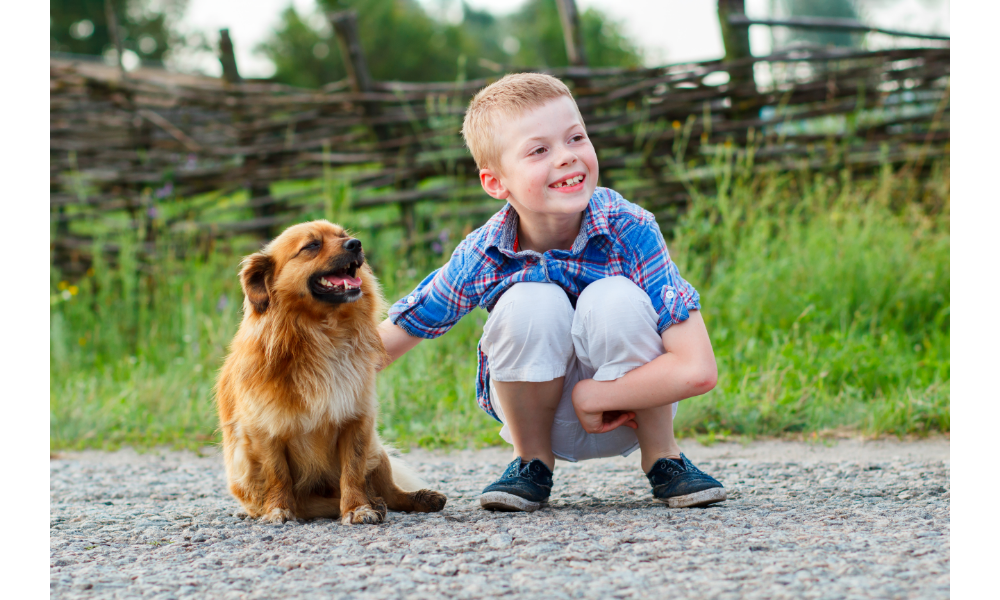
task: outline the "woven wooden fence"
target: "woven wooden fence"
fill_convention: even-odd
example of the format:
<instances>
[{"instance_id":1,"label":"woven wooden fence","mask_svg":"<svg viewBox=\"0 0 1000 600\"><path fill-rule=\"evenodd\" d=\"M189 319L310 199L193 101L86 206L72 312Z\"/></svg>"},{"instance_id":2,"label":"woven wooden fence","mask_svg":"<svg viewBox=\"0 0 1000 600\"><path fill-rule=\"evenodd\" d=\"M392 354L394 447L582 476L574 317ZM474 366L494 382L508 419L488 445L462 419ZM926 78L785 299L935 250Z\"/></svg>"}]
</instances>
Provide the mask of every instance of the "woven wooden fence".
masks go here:
<instances>
[{"instance_id":1,"label":"woven wooden fence","mask_svg":"<svg viewBox=\"0 0 1000 600\"><path fill-rule=\"evenodd\" d=\"M101 64L51 59L51 208L53 260L69 272L84 267L95 240L107 238L107 248L114 250L114 232L139 231L148 252L164 239L211 239L238 234L264 239L288 224L310 216L333 215L353 227L398 228L402 245L412 245L438 238L445 227L456 233L481 222L502 205L480 190L474 164L460 137L460 124L470 97L491 80L416 83L345 80L315 91L250 80L185 76L152 70L127 73ZM667 225L683 207L693 186L710 188L716 180L713 158L727 145L755 147L755 163L759 169L873 169L884 163L910 163L917 172L948 152L950 49L927 47L873 51L822 49L785 51L766 56L699 62L630 70L572 67L545 71L565 81L573 90L600 160L602 181L655 213Z\"/></svg>"}]
</instances>

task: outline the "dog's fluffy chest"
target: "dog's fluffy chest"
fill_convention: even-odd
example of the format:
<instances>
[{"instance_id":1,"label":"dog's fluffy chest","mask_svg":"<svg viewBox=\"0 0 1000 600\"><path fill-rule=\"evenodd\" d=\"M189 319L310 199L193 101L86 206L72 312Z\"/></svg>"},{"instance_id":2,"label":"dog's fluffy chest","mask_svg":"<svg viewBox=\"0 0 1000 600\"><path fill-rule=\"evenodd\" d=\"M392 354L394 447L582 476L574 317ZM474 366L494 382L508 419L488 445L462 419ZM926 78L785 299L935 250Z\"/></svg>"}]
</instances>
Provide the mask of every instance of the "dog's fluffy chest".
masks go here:
<instances>
[{"instance_id":1,"label":"dog's fluffy chest","mask_svg":"<svg viewBox=\"0 0 1000 600\"><path fill-rule=\"evenodd\" d=\"M377 409L375 359L355 347L333 352L302 353L294 359L270 365L270 374L263 377L256 377L247 372L234 380L243 382L241 397L256 400L239 403L240 421L273 437L287 438L334 426L338 427L362 417L373 416Z\"/></svg>"},{"instance_id":2,"label":"dog's fluffy chest","mask_svg":"<svg viewBox=\"0 0 1000 600\"><path fill-rule=\"evenodd\" d=\"M324 426L330 423L344 423L368 413L375 407L375 375L367 361L355 361L336 358L328 361L324 373L319 376L314 375L304 388L303 398L312 426L307 429Z\"/></svg>"}]
</instances>

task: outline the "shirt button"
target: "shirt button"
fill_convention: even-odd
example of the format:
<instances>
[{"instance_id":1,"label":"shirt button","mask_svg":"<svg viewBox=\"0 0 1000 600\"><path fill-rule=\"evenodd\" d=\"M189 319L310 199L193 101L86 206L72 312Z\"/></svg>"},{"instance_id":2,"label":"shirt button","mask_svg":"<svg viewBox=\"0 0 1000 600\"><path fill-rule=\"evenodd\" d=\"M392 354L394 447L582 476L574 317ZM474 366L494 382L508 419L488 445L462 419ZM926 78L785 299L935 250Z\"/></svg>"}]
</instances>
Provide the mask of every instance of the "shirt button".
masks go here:
<instances>
[{"instance_id":1,"label":"shirt button","mask_svg":"<svg viewBox=\"0 0 1000 600\"><path fill-rule=\"evenodd\" d=\"M666 298L669 299L673 299L675 296L675 292L672 290L668 290L665 295Z\"/></svg>"},{"instance_id":2,"label":"shirt button","mask_svg":"<svg viewBox=\"0 0 1000 600\"><path fill-rule=\"evenodd\" d=\"M413 304L415 301L415 297L411 295L412 296L407 297L407 299L406 300L408 304Z\"/></svg>"}]
</instances>

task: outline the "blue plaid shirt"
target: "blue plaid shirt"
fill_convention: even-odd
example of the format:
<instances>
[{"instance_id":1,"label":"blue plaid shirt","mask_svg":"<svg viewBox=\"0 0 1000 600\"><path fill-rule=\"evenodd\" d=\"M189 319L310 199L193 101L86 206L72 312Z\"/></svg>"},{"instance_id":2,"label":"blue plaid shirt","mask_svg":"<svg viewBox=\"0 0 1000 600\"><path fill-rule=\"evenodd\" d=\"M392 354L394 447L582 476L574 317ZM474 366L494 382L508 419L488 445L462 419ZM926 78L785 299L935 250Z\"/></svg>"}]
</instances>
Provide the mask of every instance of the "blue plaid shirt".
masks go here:
<instances>
[{"instance_id":1,"label":"blue plaid shirt","mask_svg":"<svg viewBox=\"0 0 1000 600\"><path fill-rule=\"evenodd\" d=\"M519 282L545 282L557 284L566 292L574 306L580 293L593 281L614 276L625 276L647 292L658 315L658 331L662 334L670 325L687 320L690 310L700 309L699 293L680 276L675 264L671 261L661 232L652 214L627 200L613 190L598 187L595 191L585 212L580 231L570 250L552 250L542 253L529 250L514 251L518 219L516 212L509 203L482 226L469 234L455 249L448 263L431 273L408 295L391 306L389 313L390 320L411 335L423 338L435 338L445 333L463 316L478 305L490 312L507 288ZM489 367L480 342L477 388L477 402L482 409L499 421L489 401Z\"/></svg>"}]
</instances>

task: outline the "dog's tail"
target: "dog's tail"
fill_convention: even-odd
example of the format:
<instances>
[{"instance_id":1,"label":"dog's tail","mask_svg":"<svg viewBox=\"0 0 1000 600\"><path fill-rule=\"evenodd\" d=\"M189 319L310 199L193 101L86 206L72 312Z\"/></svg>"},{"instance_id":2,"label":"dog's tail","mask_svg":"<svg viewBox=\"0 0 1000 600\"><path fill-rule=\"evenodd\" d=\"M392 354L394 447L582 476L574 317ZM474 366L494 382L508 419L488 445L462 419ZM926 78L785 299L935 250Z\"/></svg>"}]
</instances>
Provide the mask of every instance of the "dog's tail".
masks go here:
<instances>
[{"instance_id":1,"label":"dog's tail","mask_svg":"<svg viewBox=\"0 0 1000 600\"><path fill-rule=\"evenodd\" d=\"M392 470L392 479L396 486L407 492L411 492L429 488L428 484L422 480L410 466L400 458L398 451L393 448L386 446L386 450L388 455Z\"/></svg>"}]
</instances>

